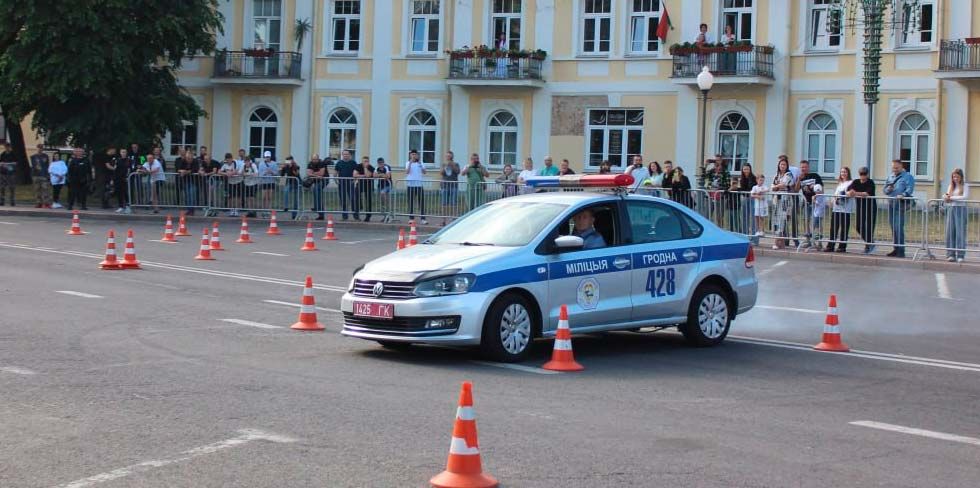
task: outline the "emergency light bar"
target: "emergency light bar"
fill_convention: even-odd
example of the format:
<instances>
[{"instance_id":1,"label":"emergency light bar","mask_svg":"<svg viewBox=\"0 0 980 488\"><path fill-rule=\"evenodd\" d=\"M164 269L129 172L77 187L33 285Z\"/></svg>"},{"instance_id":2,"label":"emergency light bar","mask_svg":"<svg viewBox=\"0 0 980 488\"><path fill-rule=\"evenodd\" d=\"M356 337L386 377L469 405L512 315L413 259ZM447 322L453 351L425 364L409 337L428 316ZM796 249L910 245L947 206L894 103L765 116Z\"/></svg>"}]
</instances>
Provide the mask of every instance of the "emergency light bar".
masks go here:
<instances>
[{"instance_id":1,"label":"emergency light bar","mask_svg":"<svg viewBox=\"0 0 980 488\"><path fill-rule=\"evenodd\" d=\"M538 176L527 178L524 183L529 187L536 188L573 188L596 187L610 188L613 187L627 187L633 185L635 180L631 175L621 174L607 174L605 175L577 175L555 176Z\"/></svg>"}]
</instances>

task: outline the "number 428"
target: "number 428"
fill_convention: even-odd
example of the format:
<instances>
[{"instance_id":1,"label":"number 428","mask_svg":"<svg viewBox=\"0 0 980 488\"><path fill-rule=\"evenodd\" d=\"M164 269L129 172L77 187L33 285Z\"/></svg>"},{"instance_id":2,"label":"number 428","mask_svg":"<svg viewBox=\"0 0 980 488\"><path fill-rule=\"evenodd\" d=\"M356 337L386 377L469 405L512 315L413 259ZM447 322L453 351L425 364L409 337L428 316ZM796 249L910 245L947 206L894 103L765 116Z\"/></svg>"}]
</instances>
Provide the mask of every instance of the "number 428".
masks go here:
<instances>
[{"instance_id":1,"label":"number 428","mask_svg":"<svg viewBox=\"0 0 980 488\"><path fill-rule=\"evenodd\" d=\"M650 271L647 278L646 289L653 298L670 296L674 295L676 290L675 279L675 268L658 268Z\"/></svg>"}]
</instances>

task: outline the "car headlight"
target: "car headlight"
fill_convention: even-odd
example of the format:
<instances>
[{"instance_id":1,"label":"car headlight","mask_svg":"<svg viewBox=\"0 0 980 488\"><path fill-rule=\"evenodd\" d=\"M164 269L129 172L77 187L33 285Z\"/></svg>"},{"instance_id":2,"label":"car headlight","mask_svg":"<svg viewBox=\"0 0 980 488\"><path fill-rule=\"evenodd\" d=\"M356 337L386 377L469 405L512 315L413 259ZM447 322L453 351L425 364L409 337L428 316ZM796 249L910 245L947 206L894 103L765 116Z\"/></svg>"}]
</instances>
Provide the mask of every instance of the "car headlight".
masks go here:
<instances>
[{"instance_id":1,"label":"car headlight","mask_svg":"<svg viewBox=\"0 0 980 488\"><path fill-rule=\"evenodd\" d=\"M451 295L463 294L467 293L475 281L475 275L469 274L458 274L431 279L418 283L414 288L413 292L416 296L425 297Z\"/></svg>"}]
</instances>

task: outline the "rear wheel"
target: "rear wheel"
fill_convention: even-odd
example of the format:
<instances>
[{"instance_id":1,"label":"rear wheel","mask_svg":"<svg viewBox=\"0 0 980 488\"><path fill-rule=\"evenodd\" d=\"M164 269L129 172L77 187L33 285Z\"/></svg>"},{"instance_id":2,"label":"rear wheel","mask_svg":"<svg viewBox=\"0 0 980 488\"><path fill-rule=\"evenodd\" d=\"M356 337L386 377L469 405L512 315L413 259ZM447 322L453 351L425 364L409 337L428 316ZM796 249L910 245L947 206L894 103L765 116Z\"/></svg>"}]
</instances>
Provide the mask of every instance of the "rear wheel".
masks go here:
<instances>
[{"instance_id":1,"label":"rear wheel","mask_svg":"<svg viewBox=\"0 0 980 488\"><path fill-rule=\"evenodd\" d=\"M527 358L531 350L534 326L534 317L531 312L531 306L527 299L517 294L506 294L497 299L490 308L485 318L481 338L481 349L486 356L496 361L505 362L518 362Z\"/></svg>"},{"instance_id":2,"label":"rear wheel","mask_svg":"<svg viewBox=\"0 0 980 488\"><path fill-rule=\"evenodd\" d=\"M412 343L395 341L378 340L377 342L386 349L397 351L406 351L412 348L413 344Z\"/></svg>"},{"instance_id":3,"label":"rear wheel","mask_svg":"<svg viewBox=\"0 0 980 488\"><path fill-rule=\"evenodd\" d=\"M678 327L689 344L700 347L714 346L722 342L728 334L732 318L732 313L727 293L719 286L712 284L703 284L695 292L690 303L687 322Z\"/></svg>"}]
</instances>

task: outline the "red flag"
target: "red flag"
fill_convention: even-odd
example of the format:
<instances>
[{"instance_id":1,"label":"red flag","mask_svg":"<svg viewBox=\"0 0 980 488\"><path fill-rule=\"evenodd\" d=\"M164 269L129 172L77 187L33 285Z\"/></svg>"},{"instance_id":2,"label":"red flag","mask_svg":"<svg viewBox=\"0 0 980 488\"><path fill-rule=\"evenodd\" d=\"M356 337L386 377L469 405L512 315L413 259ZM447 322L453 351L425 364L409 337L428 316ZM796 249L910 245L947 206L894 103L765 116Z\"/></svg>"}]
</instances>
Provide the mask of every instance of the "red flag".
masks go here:
<instances>
[{"instance_id":1,"label":"red flag","mask_svg":"<svg viewBox=\"0 0 980 488\"><path fill-rule=\"evenodd\" d=\"M659 20L656 32L657 37L662 41L660 42L666 42L666 39L668 31L673 29L672 23L671 23L665 2L662 2L662 14Z\"/></svg>"}]
</instances>

